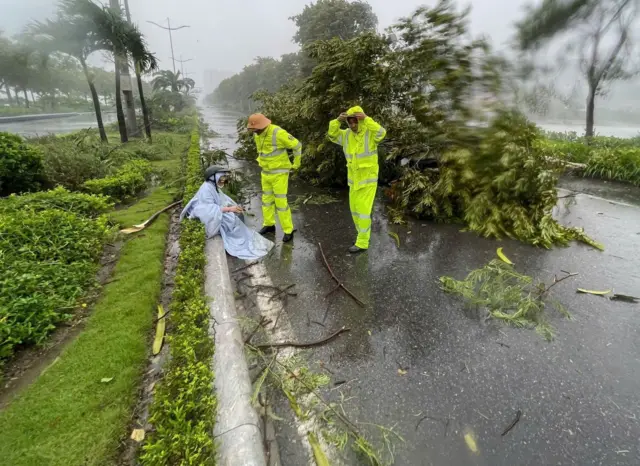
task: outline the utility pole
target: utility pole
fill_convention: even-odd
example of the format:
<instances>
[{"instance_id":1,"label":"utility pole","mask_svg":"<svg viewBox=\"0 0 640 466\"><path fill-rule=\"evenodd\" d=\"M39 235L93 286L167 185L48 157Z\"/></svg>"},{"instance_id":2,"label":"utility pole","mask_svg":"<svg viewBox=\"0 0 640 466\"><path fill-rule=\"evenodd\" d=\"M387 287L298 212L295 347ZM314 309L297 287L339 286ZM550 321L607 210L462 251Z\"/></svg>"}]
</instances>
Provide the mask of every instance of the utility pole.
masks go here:
<instances>
[{"instance_id":1,"label":"utility pole","mask_svg":"<svg viewBox=\"0 0 640 466\"><path fill-rule=\"evenodd\" d=\"M171 49L171 55L173 66L173 70L174 74L176 73L174 49L173 48L172 36L171 32L177 30L190 27L189 25L183 25L178 27L172 28L170 24L170 18L167 18L167 25L166 27L151 21L146 21L149 23L166 30L169 32L170 45Z\"/></svg>"},{"instance_id":2,"label":"utility pole","mask_svg":"<svg viewBox=\"0 0 640 466\"><path fill-rule=\"evenodd\" d=\"M123 56L114 57L115 59L116 66L120 68L120 74L121 92L124 97L126 109L126 118L129 134L134 137L140 136L138 135L135 107L133 95L131 78L129 70L128 59L126 54ZM110 0L110 7L121 15L122 11L120 4L120 0Z\"/></svg>"},{"instance_id":3,"label":"utility pole","mask_svg":"<svg viewBox=\"0 0 640 466\"><path fill-rule=\"evenodd\" d=\"M192 59L183 60L182 58L182 55L180 55L180 59L175 61L178 61L181 65L181 73L183 77L185 77L184 66L183 64L190 61L194 60Z\"/></svg>"}]
</instances>

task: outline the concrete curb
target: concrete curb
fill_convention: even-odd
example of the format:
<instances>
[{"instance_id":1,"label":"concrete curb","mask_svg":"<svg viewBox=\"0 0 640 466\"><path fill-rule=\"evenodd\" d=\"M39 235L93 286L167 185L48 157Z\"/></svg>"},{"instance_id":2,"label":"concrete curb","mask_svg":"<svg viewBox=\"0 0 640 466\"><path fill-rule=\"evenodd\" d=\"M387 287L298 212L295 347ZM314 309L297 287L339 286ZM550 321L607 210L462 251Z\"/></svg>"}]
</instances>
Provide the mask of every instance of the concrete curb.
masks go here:
<instances>
[{"instance_id":1,"label":"concrete curb","mask_svg":"<svg viewBox=\"0 0 640 466\"><path fill-rule=\"evenodd\" d=\"M207 260L205 271L205 292L210 301L211 322L209 332L215 343L215 352L213 363L217 401L217 421L213 431L219 444L220 466L266 466L266 462L259 417L256 411L251 405L252 386L244 353L244 344L237 317L234 296L223 241L219 235L206 241L205 251Z\"/></svg>"}]
</instances>

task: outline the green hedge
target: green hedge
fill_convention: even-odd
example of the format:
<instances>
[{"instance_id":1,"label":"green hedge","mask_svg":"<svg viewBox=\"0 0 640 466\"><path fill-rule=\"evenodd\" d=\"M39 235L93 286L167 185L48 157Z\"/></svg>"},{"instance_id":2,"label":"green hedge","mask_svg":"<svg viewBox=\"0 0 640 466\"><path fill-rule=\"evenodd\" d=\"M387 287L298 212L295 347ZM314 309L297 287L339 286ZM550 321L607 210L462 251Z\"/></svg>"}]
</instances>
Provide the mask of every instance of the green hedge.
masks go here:
<instances>
[{"instance_id":1,"label":"green hedge","mask_svg":"<svg viewBox=\"0 0 640 466\"><path fill-rule=\"evenodd\" d=\"M104 195L118 202L124 202L136 196L147 189L149 178L152 172L151 164L145 160L132 160L127 162L112 176L86 181L83 185L83 189L90 193Z\"/></svg>"},{"instance_id":2,"label":"green hedge","mask_svg":"<svg viewBox=\"0 0 640 466\"><path fill-rule=\"evenodd\" d=\"M205 237L203 225L197 221L185 221L182 226L180 240L181 252L179 257L171 306L170 325L172 331L168 337L171 357L162 381L157 385L151 412L150 422L154 427L143 448L142 463L146 465L215 465L215 445L212 436L217 401L213 395L213 374L211 368L213 353L213 343L208 335L209 311L203 289L206 258L204 253ZM195 129L191 137L191 144L186 161L187 178L184 197L185 203L195 194L202 182L202 169L200 163L200 135Z\"/></svg>"},{"instance_id":3,"label":"green hedge","mask_svg":"<svg viewBox=\"0 0 640 466\"><path fill-rule=\"evenodd\" d=\"M40 190L45 182L44 170L41 153L34 147L26 143L20 136L4 132L0 132L0 196L6 196L13 193L19 193Z\"/></svg>"},{"instance_id":4,"label":"green hedge","mask_svg":"<svg viewBox=\"0 0 640 466\"><path fill-rule=\"evenodd\" d=\"M113 204L108 197L99 195L71 192L61 186L51 190L25 195L12 195L5 198L0 201L0 214L16 211L22 209L29 209L36 212L52 209L59 209L65 211L73 212L82 216L91 217L95 217L108 212L112 209Z\"/></svg>"},{"instance_id":5,"label":"green hedge","mask_svg":"<svg viewBox=\"0 0 640 466\"><path fill-rule=\"evenodd\" d=\"M588 144L583 138L569 139L545 139L540 143L553 156L566 161L585 164L584 176L594 178L624 182L640 186L640 147L637 139L625 139L609 137L595 137Z\"/></svg>"},{"instance_id":6,"label":"green hedge","mask_svg":"<svg viewBox=\"0 0 640 466\"><path fill-rule=\"evenodd\" d=\"M94 283L100 256L110 233L106 217L100 214L111 206L104 198L96 198L83 194L72 194L62 188L52 192L10 197L0 201L0 360L12 355L16 346L42 343L57 324L71 317L73 309L80 305L79 300Z\"/></svg>"}]
</instances>

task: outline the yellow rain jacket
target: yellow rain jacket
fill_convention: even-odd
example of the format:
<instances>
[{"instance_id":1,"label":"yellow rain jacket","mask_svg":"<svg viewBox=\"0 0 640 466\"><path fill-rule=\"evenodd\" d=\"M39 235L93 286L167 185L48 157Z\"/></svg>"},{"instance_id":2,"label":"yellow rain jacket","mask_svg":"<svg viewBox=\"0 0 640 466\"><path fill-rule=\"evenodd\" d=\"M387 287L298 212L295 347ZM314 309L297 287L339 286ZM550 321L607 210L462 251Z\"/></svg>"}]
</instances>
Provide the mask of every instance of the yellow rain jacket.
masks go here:
<instances>
[{"instance_id":1,"label":"yellow rain jacket","mask_svg":"<svg viewBox=\"0 0 640 466\"><path fill-rule=\"evenodd\" d=\"M264 174L288 173L292 168L297 170L300 166L302 146L300 142L286 131L278 126L273 124L260 134L255 134L254 137L258 153L257 160ZM293 165L290 161L287 149L293 151L294 159Z\"/></svg>"},{"instance_id":2,"label":"yellow rain jacket","mask_svg":"<svg viewBox=\"0 0 640 466\"><path fill-rule=\"evenodd\" d=\"M351 213L357 233L356 246L362 249L368 249L371 235L372 218L371 216L377 188L378 174L379 170L377 145L386 137L386 130L371 118L367 117L359 121L357 134L349 129L341 129L341 122L337 119L330 122L328 136L331 141L342 146L346 160L348 171L349 197ZM357 106L349 109L346 114L351 117L357 113L364 113L361 107Z\"/></svg>"},{"instance_id":3,"label":"yellow rain jacket","mask_svg":"<svg viewBox=\"0 0 640 466\"><path fill-rule=\"evenodd\" d=\"M386 130L369 116L359 121L358 132L355 133L349 129L341 129L341 122L337 119L331 121L328 133L329 140L342 146L348 169L348 183L351 188L357 190L369 184L377 184L379 168L377 147L379 143L383 141L386 135ZM346 111L349 116L359 113L363 113L363 108L356 106Z\"/></svg>"}]
</instances>

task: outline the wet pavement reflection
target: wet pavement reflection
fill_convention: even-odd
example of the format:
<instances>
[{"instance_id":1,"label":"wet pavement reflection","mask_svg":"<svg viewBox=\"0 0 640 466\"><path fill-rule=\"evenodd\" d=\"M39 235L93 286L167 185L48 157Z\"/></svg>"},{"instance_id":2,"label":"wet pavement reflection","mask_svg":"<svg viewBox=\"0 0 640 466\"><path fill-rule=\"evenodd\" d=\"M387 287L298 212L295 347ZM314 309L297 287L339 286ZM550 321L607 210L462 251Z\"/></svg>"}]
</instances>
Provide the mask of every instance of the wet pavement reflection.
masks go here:
<instances>
[{"instance_id":1,"label":"wet pavement reflection","mask_svg":"<svg viewBox=\"0 0 640 466\"><path fill-rule=\"evenodd\" d=\"M29 137L45 136L51 134L63 134L70 133L87 128L97 128L95 113L84 113L79 115L63 118L16 122L0 124L0 132L9 132L18 134L24 137ZM107 125L116 121L116 117L115 113L111 113L103 112L103 123Z\"/></svg>"},{"instance_id":2,"label":"wet pavement reflection","mask_svg":"<svg viewBox=\"0 0 640 466\"><path fill-rule=\"evenodd\" d=\"M582 227L607 248L603 253L581 244L550 250L537 249L514 241L496 241L461 232L461 226L412 221L401 227L388 225L381 198L376 203L370 252L354 257L345 252L355 239L345 191L334 193L340 202L325 205L301 204L292 216L298 231L293 244L281 244L282 232L278 229L276 250L265 262L274 284L296 284L297 298L288 301L286 311L298 340L314 340L347 325L352 331L328 345L305 352L310 362L323 361L334 373L333 378L350 381L340 388L350 401L344 405L352 420L394 427L406 442L397 444L395 459L397 465L640 465L640 306L577 293L576 288L613 289L617 292L640 297L640 188L568 179L561 186L579 193L560 202L554 214L562 224ZM554 296L571 312L570 321L548 310L557 334L555 341L547 342L532 330L512 328L488 321L477 310L466 310L461 301L440 291L438 279L445 274L459 279L494 258L498 247L503 247L517 270L550 283L563 269L580 275L553 288ZM205 118L221 136L212 143L233 151L236 114L205 109ZM341 290L326 296L335 286L322 261L317 243L321 243L334 272L366 305L363 309ZM304 464L301 448L287 444L284 437L294 434L282 425L280 443L283 465ZM255 215L246 220L258 228L261 216L259 199L254 195L249 207ZM290 200L315 190L294 179ZM470 433L477 443L477 452L471 452L463 438ZM507 435L501 435L520 411L521 419ZM248 170L250 183L257 181L255 170ZM400 246L387 234L392 231L399 235ZM258 193L258 183L249 188Z\"/></svg>"}]
</instances>

